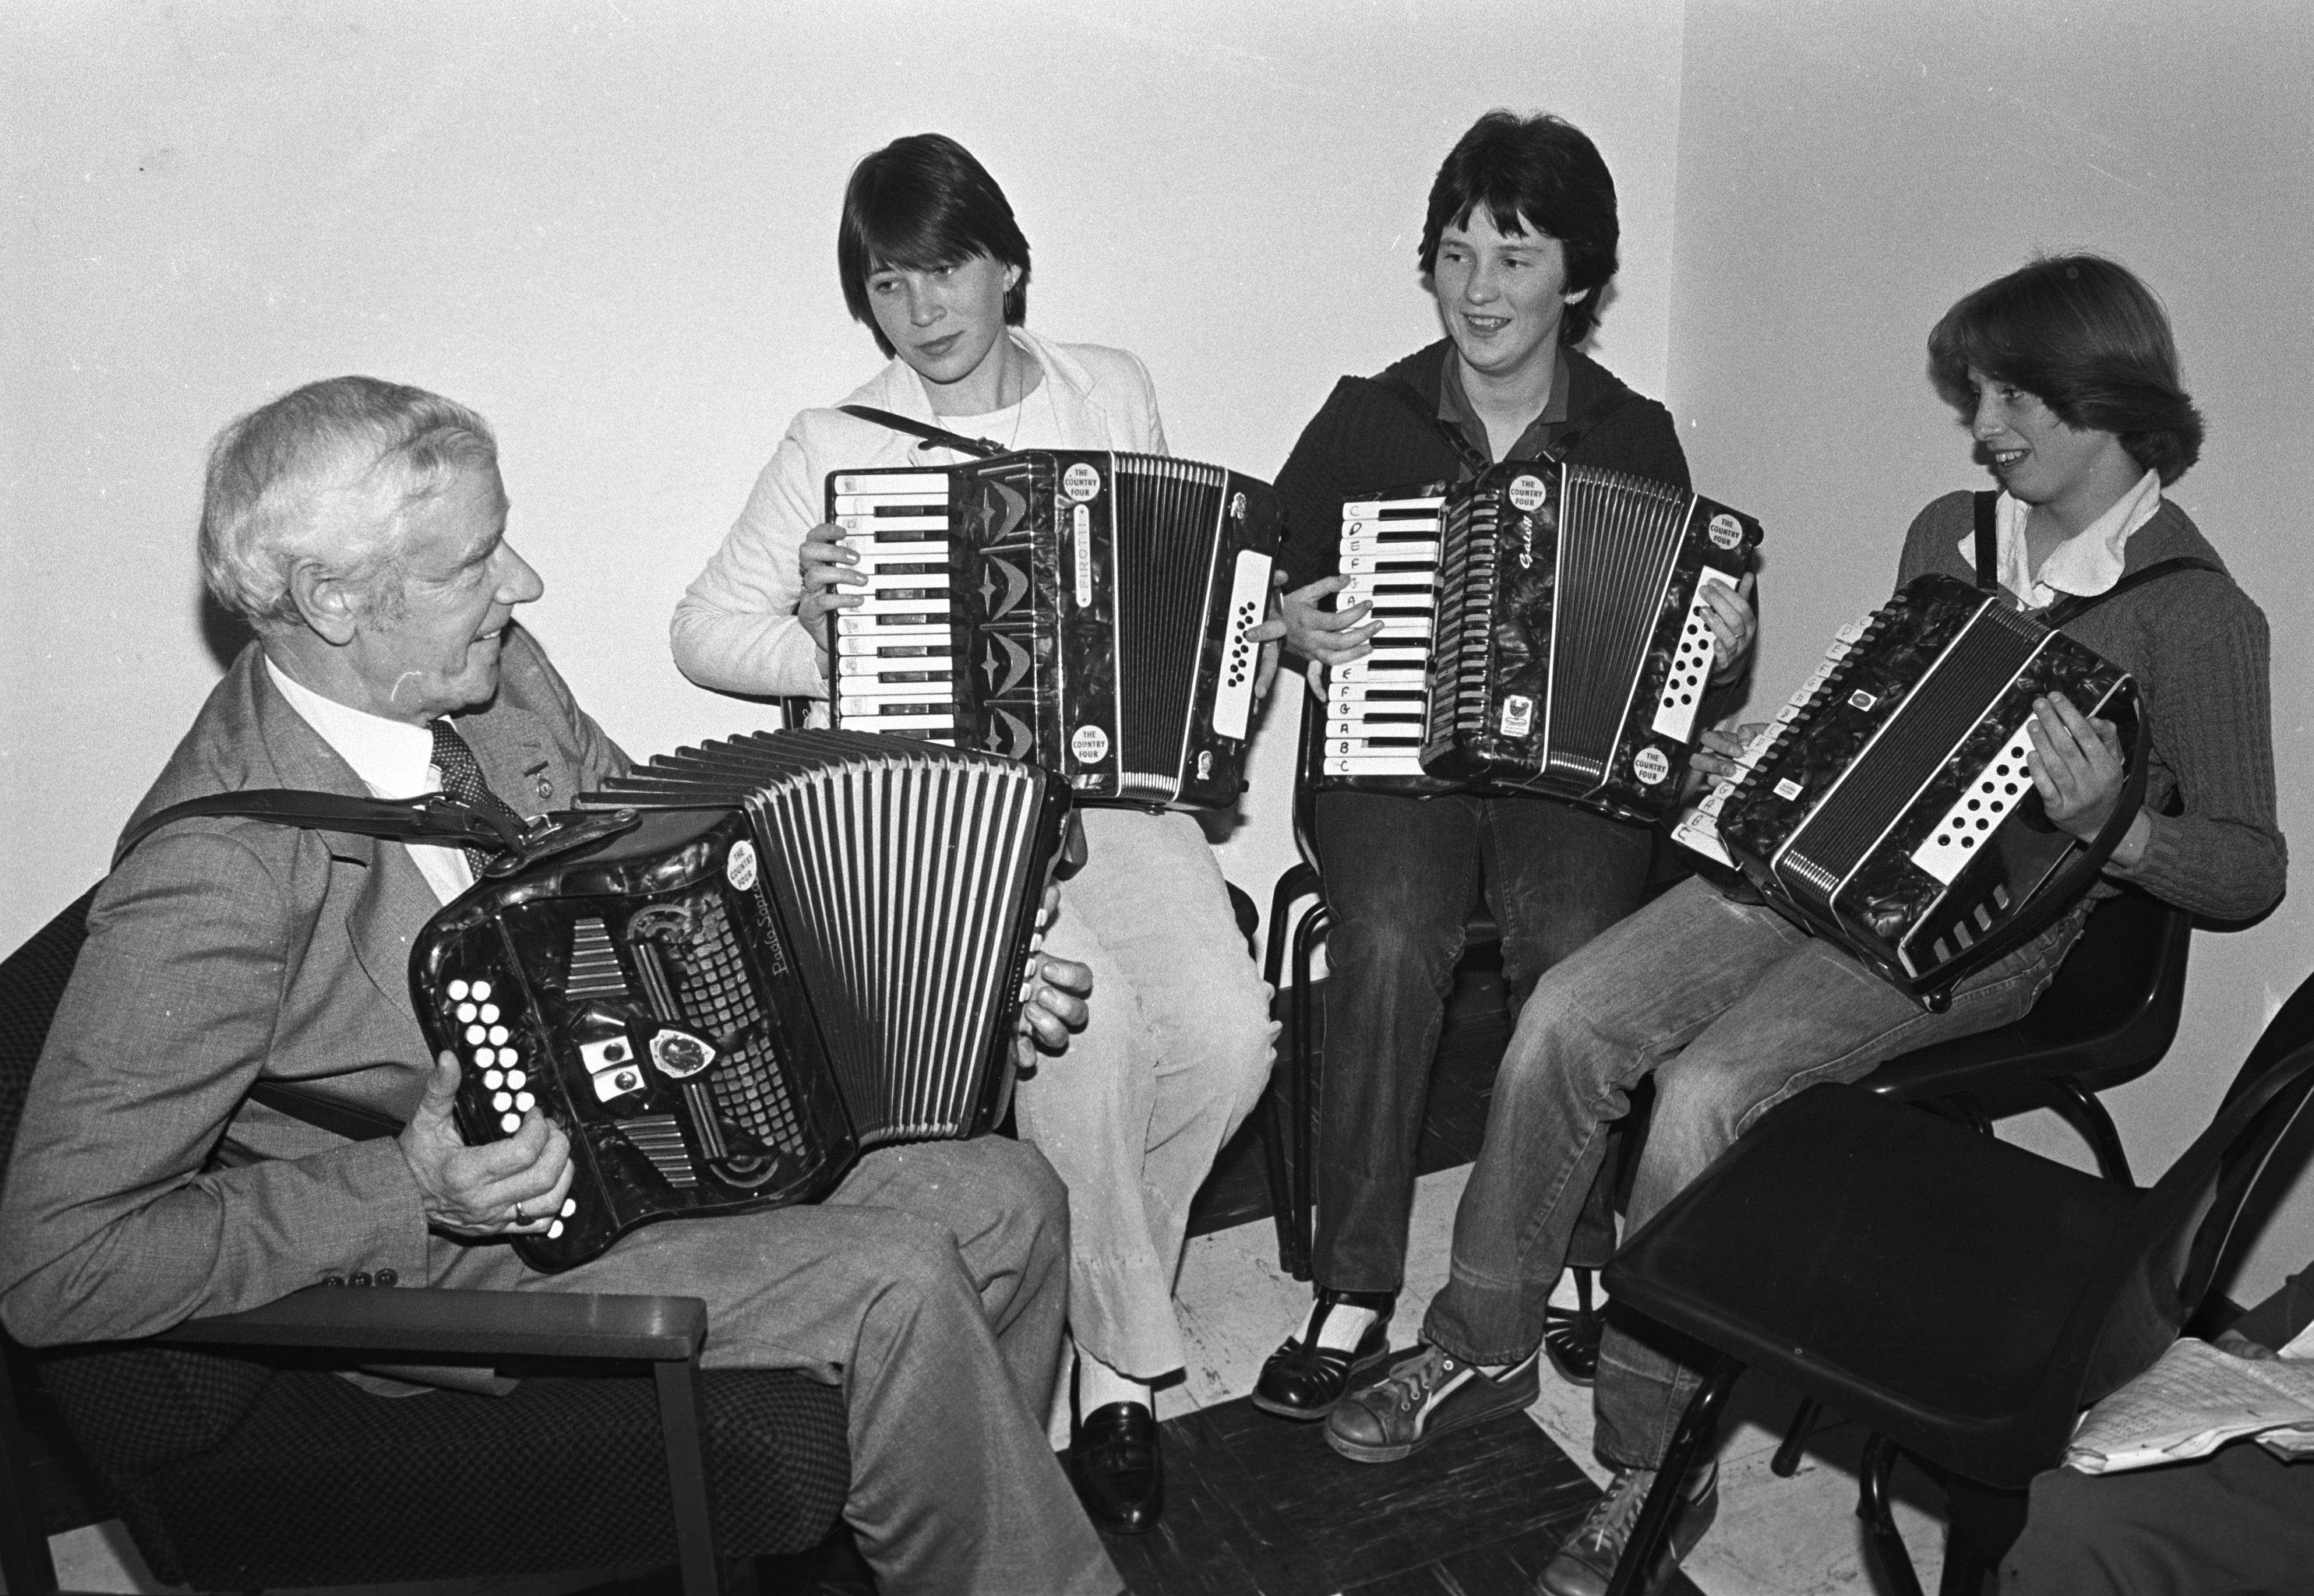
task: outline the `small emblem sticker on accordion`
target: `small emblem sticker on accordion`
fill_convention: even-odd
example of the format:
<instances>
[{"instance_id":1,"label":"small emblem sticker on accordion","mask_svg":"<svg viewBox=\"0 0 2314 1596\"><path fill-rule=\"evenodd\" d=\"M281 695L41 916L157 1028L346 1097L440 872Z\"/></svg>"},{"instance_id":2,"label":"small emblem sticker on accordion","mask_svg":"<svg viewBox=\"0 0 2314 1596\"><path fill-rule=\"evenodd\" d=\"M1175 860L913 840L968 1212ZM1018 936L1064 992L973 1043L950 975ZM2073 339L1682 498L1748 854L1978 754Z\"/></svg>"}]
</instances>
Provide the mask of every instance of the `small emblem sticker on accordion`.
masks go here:
<instances>
[{"instance_id":1,"label":"small emblem sticker on accordion","mask_svg":"<svg viewBox=\"0 0 2314 1596\"><path fill-rule=\"evenodd\" d=\"M1878 701L1877 696L1866 691L1859 689L1850 692L1847 701L1851 708L1860 711L1868 711L1875 708Z\"/></svg>"},{"instance_id":2,"label":"small emblem sticker on accordion","mask_svg":"<svg viewBox=\"0 0 2314 1596\"><path fill-rule=\"evenodd\" d=\"M1231 520L1241 524L1246 517L1248 502L1246 496L1241 490L1233 494L1231 500L1229 512Z\"/></svg>"},{"instance_id":3,"label":"small emblem sticker on accordion","mask_svg":"<svg viewBox=\"0 0 2314 1596\"><path fill-rule=\"evenodd\" d=\"M1110 740L1105 730L1095 725L1089 724L1079 727L1071 738L1071 753L1081 763L1089 764L1100 763L1109 753Z\"/></svg>"},{"instance_id":4,"label":"small emblem sticker on accordion","mask_svg":"<svg viewBox=\"0 0 2314 1596\"><path fill-rule=\"evenodd\" d=\"M1081 609L1091 607L1094 595L1093 555L1090 514L1081 503L1074 507L1073 535L1073 594L1076 605Z\"/></svg>"},{"instance_id":5,"label":"small emblem sticker on accordion","mask_svg":"<svg viewBox=\"0 0 2314 1596\"><path fill-rule=\"evenodd\" d=\"M1788 801L1799 797L1803 789L1801 783L1789 778L1778 780L1773 790L1777 797Z\"/></svg>"},{"instance_id":6,"label":"small emblem sticker on accordion","mask_svg":"<svg viewBox=\"0 0 2314 1596\"><path fill-rule=\"evenodd\" d=\"M1069 466L1064 474L1062 483L1063 490L1071 499L1079 503L1088 502L1097 497L1100 489L1100 472L1087 462L1080 461Z\"/></svg>"},{"instance_id":7,"label":"small emblem sticker on accordion","mask_svg":"<svg viewBox=\"0 0 2314 1596\"><path fill-rule=\"evenodd\" d=\"M1513 481L1508 489L1508 496L1513 505L1522 512L1531 512L1543 505L1547 499L1547 489L1541 479L1531 474L1522 474Z\"/></svg>"},{"instance_id":8,"label":"small emblem sticker on accordion","mask_svg":"<svg viewBox=\"0 0 2314 1596\"><path fill-rule=\"evenodd\" d=\"M1500 725L1501 735L1512 736L1529 736L1532 719L1533 700L1527 695L1513 694L1506 697L1503 705Z\"/></svg>"},{"instance_id":9,"label":"small emblem sticker on accordion","mask_svg":"<svg viewBox=\"0 0 2314 1596\"><path fill-rule=\"evenodd\" d=\"M1652 745L1641 748L1633 758L1633 774L1643 785L1652 786L1660 784L1670 775L1671 763L1661 750Z\"/></svg>"},{"instance_id":10,"label":"small emblem sticker on accordion","mask_svg":"<svg viewBox=\"0 0 2314 1596\"><path fill-rule=\"evenodd\" d=\"M755 851L751 842L743 839L734 843L727 855L726 863L727 878L735 889L744 892L753 888L758 875L758 863Z\"/></svg>"},{"instance_id":11,"label":"small emblem sticker on accordion","mask_svg":"<svg viewBox=\"0 0 2314 1596\"><path fill-rule=\"evenodd\" d=\"M1740 523L1735 516L1723 512L1714 516L1709 525L1708 534L1713 545L1723 551L1734 551L1743 542L1743 530Z\"/></svg>"}]
</instances>

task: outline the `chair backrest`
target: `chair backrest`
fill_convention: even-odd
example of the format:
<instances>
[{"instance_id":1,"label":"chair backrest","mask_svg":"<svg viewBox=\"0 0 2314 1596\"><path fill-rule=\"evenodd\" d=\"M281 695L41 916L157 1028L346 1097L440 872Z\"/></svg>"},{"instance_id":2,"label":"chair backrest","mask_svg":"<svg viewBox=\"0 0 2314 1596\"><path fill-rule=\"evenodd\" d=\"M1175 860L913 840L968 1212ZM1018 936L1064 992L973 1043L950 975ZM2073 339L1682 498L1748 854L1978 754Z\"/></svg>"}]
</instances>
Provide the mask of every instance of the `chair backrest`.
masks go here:
<instances>
[{"instance_id":1,"label":"chair backrest","mask_svg":"<svg viewBox=\"0 0 2314 1596\"><path fill-rule=\"evenodd\" d=\"M1322 877L1323 872L1319 855L1315 828L1317 784L1322 755L1326 702L1321 691L1305 679L1296 763L1292 821L1294 843L1302 860Z\"/></svg>"},{"instance_id":2,"label":"chair backrest","mask_svg":"<svg viewBox=\"0 0 2314 1596\"><path fill-rule=\"evenodd\" d=\"M93 887L61 912L0 964L0 1182L4 1180L33 1071L86 936L86 915L96 891Z\"/></svg>"},{"instance_id":3,"label":"chair backrest","mask_svg":"<svg viewBox=\"0 0 2314 1596\"><path fill-rule=\"evenodd\" d=\"M2314 1041L2303 1041L2282 1054L2262 1043L2245 1063L2221 1112L2143 1197L2081 1292L2074 1314L2057 1340L2049 1367L2079 1369L2078 1387L2060 1393L2058 1380L2045 1388L2045 1399L2063 1406L2061 1423L2148 1366L2201 1306L2238 1236L2239 1221L2253 1193L2270 1172L2278 1173L2276 1154L2304 1122L2314 1089ZM2314 1010L2314 977L2310 977L2283 1011L2300 1026Z\"/></svg>"},{"instance_id":4,"label":"chair backrest","mask_svg":"<svg viewBox=\"0 0 2314 1596\"><path fill-rule=\"evenodd\" d=\"M2159 1058L2174 1037L2180 1016L2192 930L2190 913L2130 889L2098 903L2049 986L2018 1028L2036 1044L2089 1046L2100 1055L2084 1068L2136 1068Z\"/></svg>"}]
</instances>

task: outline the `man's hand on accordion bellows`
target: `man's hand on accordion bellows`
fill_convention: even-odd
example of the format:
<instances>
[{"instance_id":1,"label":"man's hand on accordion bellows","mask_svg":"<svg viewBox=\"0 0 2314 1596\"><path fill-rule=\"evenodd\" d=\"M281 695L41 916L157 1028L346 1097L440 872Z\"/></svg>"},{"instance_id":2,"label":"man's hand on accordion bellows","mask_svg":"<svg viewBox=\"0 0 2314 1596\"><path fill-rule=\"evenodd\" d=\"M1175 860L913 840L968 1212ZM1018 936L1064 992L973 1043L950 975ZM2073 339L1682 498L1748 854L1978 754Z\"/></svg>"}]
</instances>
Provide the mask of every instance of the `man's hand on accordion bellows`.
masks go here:
<instances>
[{"instance_id":1,"label":"man's hand on accordion bellows","mask_svg":"<svg viewBox=\"0 0 2314 1596\"><path fill-rule=\"evenodd\" d=\"M1020 1011L1015 1056L1023 1068L1033 1068L1040 1052L1057 1054L1066 1049L1071 1034L1084 1027L1090 1012L1086 999L1092 990L1093 974L1087 965L1042 953L1030 955L1026 977L1029 992Z\"/></svg>"},{"instance_id":2,"label":"man's hand on accordion bellows","mask_svg":"<svg viewBox=\"0 0 2314 1596\"><path fill-rule=\"evenodd\" d=\"M2027 725L2033 749L2027 763L2050 821L2082 842L2093 841L2114 808L2125 778L2118 731L2108 722L2087 719L2061 692L2035 700L2035 717Z\"/></svg>"},{"instance_id":3,"label":"man's hand on accordion bellows","mask_svg":"<svg viewBox=\"0 0 2314 1596\"><path fill-rule=\"evenodd\" d=\"M858 607L864 600L864 592L841 590L844 586L865 588L868 578L858 569L859 556L845 540L842 528L826 522L810 529L799 550L799 571L802 590L796 613L810 635L825 641L827 636L823 619L833 612Z\"/></svg>"},{"instance_id":4,"label":"man's hand on accordion bellows","mask_svg":"<svg viewBox=\"0 0 2314 1596\"><path fill-rule=\"evenodd\" d=\"M1348 579L1337 574L1280 595L1280 613L1245 633L1249 640L1265 644L1281 639L1306 659L1329 666L1347 663L1369 653L1371 641L1380 631L1380 622L1368 619L1372 605L1365 601L1339 612L1320 608L1320 601L1341 591Z\"/></svg>"},{"instance_id":5,"label":"man's hand on accordion bellows","mask_svg":"<svg viewBox=\"0 0 2314 1596\"><path fill-rule=\"evenodd\" d=\"M435 1229L466 1236L545 1232L569 1193L573 1173L567 1134L534 1107L513 1135L479 1146L467 1146L451 1116L462 1071L456 1054L446 1050L438 1055L423 1099L397 1140L420 1189L426 1220Z\"/></svg>"}]
</instances>

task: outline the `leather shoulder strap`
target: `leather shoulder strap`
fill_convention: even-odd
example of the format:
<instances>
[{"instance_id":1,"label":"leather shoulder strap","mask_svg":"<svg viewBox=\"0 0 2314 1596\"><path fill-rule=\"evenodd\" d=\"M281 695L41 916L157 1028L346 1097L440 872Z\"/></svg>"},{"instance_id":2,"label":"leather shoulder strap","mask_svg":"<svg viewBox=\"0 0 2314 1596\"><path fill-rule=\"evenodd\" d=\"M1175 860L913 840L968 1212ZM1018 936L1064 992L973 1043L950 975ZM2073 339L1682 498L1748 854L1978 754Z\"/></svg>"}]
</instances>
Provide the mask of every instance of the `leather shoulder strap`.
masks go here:
<instances>
[{"instance_id":1,"label":"leather shoulder strap","mask_svg":"<svg viewBox=\"0 0 2314 1596\"><path fill-rule=\"evenodd\" d=\"M1006 453L1002 446L987 438L975 439L874 407L848 404L838 407L841 412L967 454L985 458Z\"/></svg>"},{"instance_id":2,"label":"leather shoulder strap","mask_svg":"<svg viewBox=\"0 0 2314 1596\"><path fill-rule=\"evenodd\" d=\"M2045 623L2053 628L2062 626L2124 593L2155 580L2186 570L2202 570L2223 575L2222 568L2214 562L2196 556L2179 556L2154 563L2123 577L2114 586L2104 593L2089 596L2069 595L2049 606L2041 616Z\"/></svg>"},{"instance_id":3,"label":"leather shoulder strap","mask_svg":"<svg viewBox=\"0 0 2314 1596\"><path fill-rule=\"evenodd\" d=\"M2000 591L1996 525L1996 507L1999 490L1981 490L1974 493L1974 523L1975 581L1978 587L1988 592Z\"/></svg>"},{"instance_id":4,"label":"leather shoulder strap","mask_svg":"<svg viewBox=\"0 0 2314 1596\"><path fill-rule=\"evenodd\" d=\"M387 1115L367 1107L340 1101L298 1084L261 1079L249 1088L248 1098L297 1120L350 1141L377 1140L399 1134L404 1125Z\"/></svg>"},{"instance_id":5,"label":"leather shoulder strap","mask_svg":"<svg viewBox=\"0 0 2314 1596\"><path fill-rule=\"evenodd\" d=\"M1426 400L1410 381L1396 375L1386 375L1367 380L1407 410L1427 430L1443 441L1474 475L1485 472L1491 464L1462 431L1437 414L1435 397Z\"/></svg>"},{"instance_id":6,"label":"leather shoulder strap","mask_svg":"<svg viewBox=\"0 0 2314 1596\"><path fill-rule=\"evenodd\" d=\"M1572 419L1555 443L1552 453L1562 458L1578 445L1588 434L1637 397L1634 390L1617 384L1602 394L1584 414Z\"/></svg>"},{"instance_id":7,"label":"leather shoulder strap","mask_svg":"<svg viewBox=\"0 0 2314 1596\"><path fill-rule=\"evenodd\" d=\"M311 789L254 789L206 795L172 806L147 817L123 836L111 860L115 868L141 842L159 829L181 820L203 817L257 818L301 829L336 831L402 842L519 851L525 835L503 816L470 807L439 793L406 800L364 798Z\"/></svg>"}]
</instances>

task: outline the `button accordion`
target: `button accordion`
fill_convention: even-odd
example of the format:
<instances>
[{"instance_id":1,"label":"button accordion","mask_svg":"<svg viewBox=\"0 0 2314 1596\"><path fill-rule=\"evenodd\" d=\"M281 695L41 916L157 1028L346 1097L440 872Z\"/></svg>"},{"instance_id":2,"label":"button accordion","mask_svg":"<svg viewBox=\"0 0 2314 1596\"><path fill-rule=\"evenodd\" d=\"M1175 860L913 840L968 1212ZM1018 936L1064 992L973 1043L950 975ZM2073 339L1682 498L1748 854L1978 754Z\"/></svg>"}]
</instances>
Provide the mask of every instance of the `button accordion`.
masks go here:
<instances>
[{"instance_id":1,"label":"button accordion","mask_svg":"<svg viewBox=\"0 0 2314 1596\"><path fill-rule=\"evenodd\" d=\"M2080 644L2011 607L2005 598L1945 575L1920 577L1862 622L1841 630L1815 672L1674 832L1676 841L1741 871L1770 904L1803 928L1836 942L1908 994L1939 1009L1956 983L2009 952L2072 905L2119 839L2143 789L2133 679ZM2119 729L2130 774L2107 836L2088 849L2048 820L2027 768L2034 698L2056 692Z\"/></svg>"},{"instance_id":2,"label":"button accordion","mask_svg":"<svg viewBox=\"0 0 2314 1596\"><path fill-rule=\"evenodd\" d=\"M579 799L581 825L614 808L637 812L632 828L483 879L432 919L412 952L412 993L431 1047L455 1052L464 1070L455 1114L470 1143L511 1135L534 1104L568 1132L576 1170L570 1198L543 1235L517 1236L514 1245L531 1265L550 1273L587 1261L634 1227L676 1216L720 1214L813 1200L836 1184L856 1153L891 1142L974 1135L1001 1120L1010 1096L1013 1037L1042 895L1059 842L1068 796L1051 773L1014 761L855 734L822 731L754 735L666 755Z\"/></svg>"},{"instance_id":3,"label":"button accordion","mask_svg":"<svg viewBox=\"0 0 2314 1596\"><path fill-rule=\"evenodd\" d=\"M862 604L835 613L831 718L841 727L915 737L1029 761L1063 775L1079 801L1206 808L1233 804L1241 789L1259 648L1243 635L1265 615L1280 520L1270 487L1214 466L1159 455L1039 449L941 468L838 471L826 478L826 515L852 542L868 583Z\"/></svg>"},{"instance_id":4,"label":"button accordion","mask_svg":"<svg viewBox=\"0 0 2314 1596\"><path fill-rule=\"evenodd\" d=\"M1469 482L1418 484L1344 504L1338 607L1369 600L1381 627L1368 656L1329 670L1320 785L1371 790L1524 792L1565 799L1624 817L1654 822L1673 809L1717 655L1703 593L1708 585L1736 586L1762 536L1757 521L1680 488L1621 472L1545 460L1501 462Z\"/></svg>"}]
</instances>

